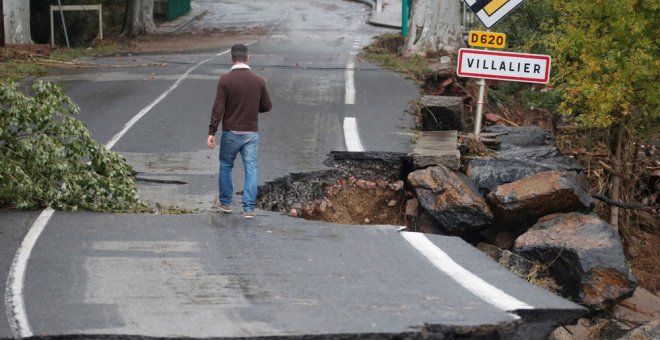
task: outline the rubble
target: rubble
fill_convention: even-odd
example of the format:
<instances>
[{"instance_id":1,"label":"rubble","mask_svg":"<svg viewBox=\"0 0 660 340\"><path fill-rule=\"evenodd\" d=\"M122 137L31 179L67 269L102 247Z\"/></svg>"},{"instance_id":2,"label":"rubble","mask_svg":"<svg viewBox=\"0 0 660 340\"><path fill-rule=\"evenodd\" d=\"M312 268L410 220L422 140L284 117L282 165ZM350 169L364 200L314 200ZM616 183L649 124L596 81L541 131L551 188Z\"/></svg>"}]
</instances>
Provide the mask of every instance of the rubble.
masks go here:
<instances>
[{"instance_id":1,"label":"rubble","mask_svg":"<svg viewBox=\"0 0 660 340\"><path fill-rule=\"evenodd\" d=\"M408 176L409 183L414 188L421 206L433 217L441 229L452 235L462 235L479 230L493 221L493 214L483 198L473 187L464 175L454 172L443 166L439 165L412 172Z\"/></svg>"},{"instance_id":2,"label":"rubble","mask_svg":"<svg viewBox=\"0 0 660 340\"><path fill-rule=\"evenodd\" d=\"M562 287L561 293L575 301L583 304L593 310L601 310L632 294L636 286L636 281L627 265L621 240L613 227L596 216L577 213L551 215L543 218L525 233L516 239L513 251L533 261L548 264L551 277Z\"/></svg>"},{"instance_id":3,"label":"rubble","mask_svg":"<svg viewBox=\"0 0 660 340\"><path fill-rule=\"evenodd\" d=\"M586 184L576 172L552 171L544 172L507 184L501 185L487 195L487 199L499 223L518 233L524 232L527 228L536 222L539 218L553 213L578 211L583 212L589 212L594 204L586 189Z\"/></svg>"}]
</instances>

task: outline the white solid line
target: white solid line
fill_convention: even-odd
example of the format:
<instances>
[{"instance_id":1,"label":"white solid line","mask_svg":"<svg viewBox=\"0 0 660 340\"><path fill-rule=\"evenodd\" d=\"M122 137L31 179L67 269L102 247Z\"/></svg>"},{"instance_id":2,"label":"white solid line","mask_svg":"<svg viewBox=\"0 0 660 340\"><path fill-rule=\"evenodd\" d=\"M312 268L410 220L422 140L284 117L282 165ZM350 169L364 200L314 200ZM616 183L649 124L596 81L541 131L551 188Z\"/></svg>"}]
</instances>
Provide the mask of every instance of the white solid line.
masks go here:
<instances>
[{"instance_id":1,"label":"white solid line","mask_svg":"<svg viewBox=\"0 0 660 340\"><path fill-rule=\"evenodd\" d=\"M355 104L356 96L355 84L354 75L354 70L355 64L353 55L351 55L348 62L346 67L345 80L345 104L350 105Z\"/></svg>"},{"instance_id":2,"label":"white solid line","mask_svg":"<svg viewBox=\"0 0 660 340\"><path fill-rule=\"evenodd\" d=\"M14 337L22 338L29 337L33 335L30 328L24 304L23 289L26 269L31 252L39 237L55 211L50 208L46 208L40 214L24 238L15 255L11 266L7 282L5 296L5 303L7 315L10 322L10 327Z\"/></svg>"},{"instance_id":3,"label":"white solid line","mask_svg":"<svg viewBox=\"0 0 660 340\"><path fill-rule=\"evenodd\" d=\"M424 234L415 232L402 232L403 237L407 241L425 257L437 268L448 275L458 283L478 297L499 309L508 312L523 309L534 309L534 307L511 296L490 284L461 266L427 238Z\"/></svg>"},{"instance_id":4,"label":"white solid line","mask_svg":"<svg viewBox=\"0 0 660 340\"><path fill-rule=\"evenodd\" d=\"M154 101L145 107L126 123L119 132L115 134L105 146L106 150L111 150L114 146L125 134L128 130L165 98L187 78L189 74L200 66L219 56L230 52L230 48L206 59L193 66L189 69L171 86Z\"/></svg>"},{"instance_id":5,"label":"white solid line","mask_svg":"<svg viewBox=\"0 0 660 340\"><path fill-rule=\"evenodd\" d=\"M365 151L360 138L357 123L357 119L354 117L345 117L343 127L346 145L348 151L355 152L360 152Z\"/></svg>"}]
</instances>

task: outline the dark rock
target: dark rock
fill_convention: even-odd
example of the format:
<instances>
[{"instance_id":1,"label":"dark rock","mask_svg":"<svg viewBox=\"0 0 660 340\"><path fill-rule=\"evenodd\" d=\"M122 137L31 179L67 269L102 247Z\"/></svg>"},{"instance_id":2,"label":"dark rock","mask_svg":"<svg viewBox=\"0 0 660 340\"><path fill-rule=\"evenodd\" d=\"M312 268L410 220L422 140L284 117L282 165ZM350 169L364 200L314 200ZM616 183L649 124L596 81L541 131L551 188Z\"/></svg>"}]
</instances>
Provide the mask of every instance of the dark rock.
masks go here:
<instances>
[{"instance_id":1,"label":"dark rock","mask_svg":"<svg viewBox=\"0 0 660 340\"><path fill-rule=\"evenodd\" d=\"M596 216L577 213L551 215L543 218L524 234L517 238L514 244L514 252L534 261L548 265L550 276L562 287L561 294L594 310L601 310L632 294L636 285L636 281L627 265L621 241L613 227Z\"/></svg>"},{"instance_id":2,"label":"dark rock","mask_svg":"<svg viewBox=\"0 0 660 340\"><path fill-rule=\"evenodd\" d=\"M589 212L593 204L592 199L586 191L586 183L576 172L565 172L554 170L552 171L544 172L510 183L501 185L487 195L487 200L496 216L499 224L506 225L519 234L536 222L539 218L553 213L578 211Z\"/></svg>"},{"instance_id":3,"label":"dark rock","mask_svg":"<svg viewBox=\"0 0 660 340\"><path fill-rule=\"evenodd\" d=\"M421 101L422 107L420 112L422 125L421 130L426 131L449 130L457 130L459 131L463 129L462 117L463 115L463 105L461 97L439 96L422 96Z\"/></svg>"},{"instance_id":4,"label":"dark rock","mask_svg":"<svg viewBox=\"0 0 660 340\"><path fill-rule=\"evenodd\" d=\"M500 143L499 150L494 158L479 158L468 161L466 172L469 178L474 181L481 192L485 194L493 190L500 185L513 182L545 171L557 170L583 172L583 168L575 158L562 155L554 144L554 138L550 131L534 126L514 127L498 126L492 126L485 129L487 135L495 139Z\"/></svg>"},{"instance_id":5,"label":"dark rock","mask_svg":"<svg viewBox=\"0 0 660 340\"><path fill-rule=\"evenodd\" d=\"M508 154L504 152L502 157L498 152L498 158L481 158L473 159L468 162L466 173L469 178L475 183L481 193L486 194L493 190L498 186L516 181L542 172L554 170L573 171L582 172L583 168L575 159L565 156L555 157L541 161L513 158L508 159L504 158Z\"/></svg>"},{"instance_id":6,"label":"dark rock","mask_svg":"<svg viewBox=\"0 0 660 340\"><path fill-rule=\"evenodd\" d=\"M493 215L485 201L465 176L454 172L443 166L436 166L412 172L408 177L409 183L414 187L421 206L435 218L441 228L451 235L460 235L476 231L493 222Z\"/></svg>"},{"instance_id":7,"label":"dark rock","mask_svg":"<svg viewBox=\"0 0 660 340\"><path fill-rule=\"evenodd\" d=\"M660 319L651 322L643 326L634 329L620 338L618 340L655 340L660 339Z\"/></svg>"},{"instance_id":8,"label":"dark rock","mask_svg":"<svg viewBox=\"0 0 660 340\"><path fill-rule=\"evenodd\" d=\"M534 263L523 257L508 250L500 250L498 257L497 262L517 275L522 278L527 279L529 278L531 273L534 266Z\"/></svg>"},{"instance_id":9,"label":"dark rock","mask_svg":"<svg viewBox=\"0 0 660 340\"><path fill-rule=\"evenodd\" d=\"M517 148L526 148L538 146L554 146L554 137L550 131L536 126L522 126L518 127L498 126L490 126L483 129L484 132L498 135L497 138L501 143L500 150L504 151Z\"/></svg>"},{"instance_id":10,"label":"dark rock","mask_svg":"<svg viewBox=\"0 0 660 340\"><path fill-rule=\"evenodd\" d=\"M445 234L441 228L437 224L434 218L426 211L422 211L419 216L419 217L415 219L415 224L412 230L423 233L444 235Z\"/></svg>"}]
</instances>

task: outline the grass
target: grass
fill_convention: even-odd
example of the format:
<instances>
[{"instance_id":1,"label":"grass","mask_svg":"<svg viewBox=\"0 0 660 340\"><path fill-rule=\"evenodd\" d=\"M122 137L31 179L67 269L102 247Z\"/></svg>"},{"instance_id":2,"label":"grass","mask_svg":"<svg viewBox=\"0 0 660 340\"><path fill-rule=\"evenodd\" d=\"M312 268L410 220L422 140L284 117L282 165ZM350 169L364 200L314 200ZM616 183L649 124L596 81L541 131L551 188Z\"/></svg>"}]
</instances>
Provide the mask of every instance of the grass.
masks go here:
<instances>
[{"instance_id":1,"label":"grass","mask_svg":"<svg viewBox=\"0 0 660 340\"><path fill-rule=\"evenodd\" d=\"M29 76L41 76L46 75L48 71L48 67L41 65L29 62L22 62L10 60L8 61L0 62L0 79L4 80L9 79L17 81L25 78Z\"/></svg>"}]
</instances>

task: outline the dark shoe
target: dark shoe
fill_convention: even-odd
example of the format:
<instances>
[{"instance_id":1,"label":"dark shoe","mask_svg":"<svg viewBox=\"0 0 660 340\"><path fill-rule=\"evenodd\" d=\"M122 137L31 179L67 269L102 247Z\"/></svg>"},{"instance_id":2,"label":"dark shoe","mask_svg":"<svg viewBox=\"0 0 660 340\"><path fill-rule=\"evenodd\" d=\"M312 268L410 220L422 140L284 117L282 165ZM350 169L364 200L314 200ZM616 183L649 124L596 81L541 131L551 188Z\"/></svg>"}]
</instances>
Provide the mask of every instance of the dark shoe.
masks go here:
<instances>
[{"instance_id":1,"label":"dark shoe","mask_svg":"<svg viewBox=\"0 0 660 340\"><path fill-rule=\"evenodd\" d=\"M251 219L256 217L256 212L252 211L251 212L243 211L242 212L243 217L247 219Z\"/></svg>"},{"instance_id":2,"label":"dark shoe","mask_svg":"<svg viewBox=\"0 0 660 340\"><path fill-rule=\"evenodd\" d=\"M216 202L216 206L224 213L231 213L231 207L223 204L219 202Z\"/></svg>"}]
</instances>

